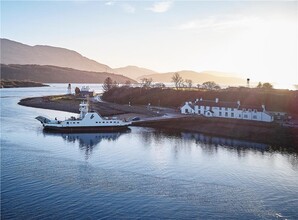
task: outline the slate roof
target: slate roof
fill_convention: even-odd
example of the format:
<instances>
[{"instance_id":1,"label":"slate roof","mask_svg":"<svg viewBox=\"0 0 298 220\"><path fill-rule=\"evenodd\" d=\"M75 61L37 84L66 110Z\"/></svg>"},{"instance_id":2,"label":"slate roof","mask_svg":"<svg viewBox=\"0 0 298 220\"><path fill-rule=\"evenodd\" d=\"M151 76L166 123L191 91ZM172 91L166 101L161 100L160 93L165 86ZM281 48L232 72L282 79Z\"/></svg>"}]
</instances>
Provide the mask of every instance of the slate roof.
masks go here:
<instances>
[{"instance_id":1,"label":"slate roof","mask_svg":"<svg viewBox=\"0 0 298 220\"><path fill-rule=\"evenodd\" d=\"M237 102L227 102L221 101L217 102L210 100L200 100L196 102L197 105L202 106L218 107L233 108L238 108L238 106Z\"/></svg>"}]
</instances>

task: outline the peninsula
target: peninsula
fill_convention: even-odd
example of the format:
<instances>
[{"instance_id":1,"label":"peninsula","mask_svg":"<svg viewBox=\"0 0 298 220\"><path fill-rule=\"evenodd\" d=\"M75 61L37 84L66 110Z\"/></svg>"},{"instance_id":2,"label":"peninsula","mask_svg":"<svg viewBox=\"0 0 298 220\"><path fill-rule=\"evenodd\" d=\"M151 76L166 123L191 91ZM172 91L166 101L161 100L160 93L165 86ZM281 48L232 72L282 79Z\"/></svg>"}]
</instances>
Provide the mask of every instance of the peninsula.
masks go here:
<instances>
[{"instance_id":1,"label":"peninsula","mask_svg":"<svg viewBox=\"0 0 298 220\"><path fill-rule=\"evenodd\" d=\"M31 81L25 80L5 80L1 79L0 84L0 88L10 88L27 87L41 87L48 86L48 85L38 82Z\"/></svg>"},{"instance_id":2,"label":"peninsula","mask_svg":"<svg viewBox=\"0 0 298 220\"><path fill-rule=\"evenodd\" d=\"M272 145L272 149L286 148L297 152L298 140L298 128L294 127L284 126L280 123L275 122L269 123L233 119L217 118L208 118L200 116L181 115L178 106L168 104L162 106L160 102L155 104L154 101L158 96L158 100L164 100L164 94L167 89L163 92L159 89L129 88L123 88L115 88L108 92L104 93L102 97L104 101L95 101L91 102L91 108L103 116L113 116L117 115L119 118L128 119L138 117L142 120L133 122L133 126L151 127L157 129L180 132L196 132L216 136L232 138L264 143ZM22 99L19 103L20 105L57 110L68 111L68 112L79 113L78 106L82 98L74 95L61 95L57 96L51 96ZM176 100L184 96L186 92L181 91L176 94ZM112 97L117 93L123 95L121 100ZM143 100L143 103L137 102L133 95L138 95L139 100ZM125 100L124 96L129 93L130 101ZM295 113L295 109L291 109L289 103L287 107L291 112ZM209 92L205 91L205 95L210 95ZM173 98L168 96L168 100ZM170 92L178 92L174 90ZM127 101L125 104L123 100ZM124 90L127 90L125 94Z\"/></svg>"}]
</instances>

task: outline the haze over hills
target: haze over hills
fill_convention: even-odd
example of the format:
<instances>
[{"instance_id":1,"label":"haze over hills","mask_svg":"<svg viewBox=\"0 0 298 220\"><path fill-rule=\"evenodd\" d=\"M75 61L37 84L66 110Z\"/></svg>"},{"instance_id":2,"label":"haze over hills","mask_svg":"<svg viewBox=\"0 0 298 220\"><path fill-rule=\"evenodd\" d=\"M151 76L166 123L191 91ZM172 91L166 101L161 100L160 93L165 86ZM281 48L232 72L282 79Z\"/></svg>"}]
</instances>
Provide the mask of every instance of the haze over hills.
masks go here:
<instances>
[{"instance_id":1,"label":"haze over hills","mask_svg":"<svg viewBox=\"0 0 298 220\"><path fill-rule=\"evenodd\" d=\"M29 65L10 64L10 65L1 64L1 79L8 80L31 80L44 83L103 83L106 78L109 77L114 81L114 79L118 83L124 83L128 80L134 83L136 82L122 75L100 72L83 71L69 68L53 66Z\"/></svg>"},{"instance_id":2,"label":"haze over hills","mask_svg":"<svg viewBox=\"0 0 298 220\"><path fill-rule=\"evenodd\" d=\"M113 69L114 71L114 73L116 73L124 75L128 77L136 80L142 76L146 75L159 74L159 73L152 70L135 66L127 66L125 67L117 68Z\"/></svg>"},{"instance_id":3,"label":"haze over hills","mask_svg":"<svg viewBox=\"0 0 298 220\"><path fill-rule=\"evenodd\" d=\"M1 39L1 64L27 64L50 65L64 67L87 71L104 72L112 72L112 69L108 66L97 62L93 60L89 59L74 51L62 48L56 47L39 45L33 46L26 45L18 42L5 39Z\"/></svg>"},{"instance_id":4,"label":"haze over hills","mask_svg":"<svg viewBox=\"0 0 298 220\"><path fill-rule=\"evenodd\" d=\"M99 63L93 60L87 58L74 51L67 49L57 47L36 45L37 46L31 46L10 40L6 39L1 39L1 64L36 64L37 66L31 65L26 65L22 71L20 66L1 66L5 77L8 77L7 73L12 74L13 79L19 79L24 78L35 81L46 82L67 82L71 79L73 81L79 82L79 78L84 81L81 81L86 83L86 77L91 77L88 81L93 82L93 78L95 83L104 81L100 78L95 79L95 72L101 72L101 76L105 72L116 73L130 78L139 81L143 78L152 78L154 82L172 82L172 78L173 72L165 73L161 73L148 69L135 66L129 66L113 69L107 65ZM177 71L183 79L191 79L194 84L201 83L208 81L214 81L219 84L224 85L245 85L247 79L242 79L232 74L212 71L197 72L189 70ZM44 71L50 74L51 72L51 76L45 76L45 72L39 72L43 76L38 76L38 71ZM55 73L54 69L57 69L60 74L66 74L65 76L61 76ZM70 72L78 74L71 76ZM87 74L84 76L79 76L79 74ZM88 71L94 72L92 74L87 72ZM112 79L121 82L122 80ZM65 69L57 67L67 67ZM21 77L21 73L26 75ZM46 66L39 66L37 65L48 65ZM29 68L32 73L29 73Z\"/></svg>"},{"instance_id":5,"label":"haze over hills","mask_svg":"<svg viewBox=\"0 0 298 220\"><path fill-rule=\"evenodd\" d=\"M237 86L241 85L245 85L246 81L246 79L244 79L236 77L229 76L229 74L226 75L230 77L225 77L223 73L210 71L204 71L199 73L194 71L186 70L182 70L184 71L178 71L179 75L185 80L186 79L191 79L193 82L193 84L201 84L207 81L213 81L221 85L237 85ZM149 75L145 75L138 78L137 79L139 80L143 78L152 78L153 82L164 82L162 83L172 82L172 77L174 73L175 72L168 72L170 73L155 74Z\"/></svg>"}]
</instances>

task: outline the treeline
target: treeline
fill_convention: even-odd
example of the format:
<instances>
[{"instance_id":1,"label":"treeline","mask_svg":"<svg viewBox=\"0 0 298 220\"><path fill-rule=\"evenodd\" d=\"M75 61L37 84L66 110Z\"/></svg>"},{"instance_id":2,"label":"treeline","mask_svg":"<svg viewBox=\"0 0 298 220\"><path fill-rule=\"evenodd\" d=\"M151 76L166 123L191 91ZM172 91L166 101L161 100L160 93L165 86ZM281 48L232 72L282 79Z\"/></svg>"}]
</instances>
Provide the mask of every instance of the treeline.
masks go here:
<instances>
[{"instance_id":1,"label":"treeline","mask_svg":"<svg viewBox=\"0 0 298 220\"><path fill-rule=\"evenodd\" d=\"M113 87L103 93L103 100L120 104L143 105L149 105L178 108L187 101L193 101L198 98L202 98L206 100L214 100L218 97L220 101L226 101L235 102L240 100L242 105L259 106L265 104L268 111L278 111L287 112L293 114L298 114L298 91L282 90L274 89L252 88L241 87L237 88L236 87L224 89L216 90L196 89L198 90L180 90L169 88L159 88L137 87L134 88L127 86L121 87Z\"/></svg>"}]
</instances>

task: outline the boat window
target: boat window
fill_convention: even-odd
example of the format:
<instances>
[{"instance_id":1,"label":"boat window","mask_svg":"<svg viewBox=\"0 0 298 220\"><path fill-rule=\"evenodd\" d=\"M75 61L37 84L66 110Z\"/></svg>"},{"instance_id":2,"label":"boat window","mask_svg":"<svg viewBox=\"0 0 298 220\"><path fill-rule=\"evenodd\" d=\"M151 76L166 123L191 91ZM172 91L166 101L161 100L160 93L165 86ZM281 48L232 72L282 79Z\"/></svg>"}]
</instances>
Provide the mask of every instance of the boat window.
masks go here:
<instances>
[{"instance_id":1,"label":"boat window","mask_svg":"<svg viewBox=\"0 0 298 220\"><path fill-rule=\"evenodd\" d=\"M98 123L97 121L96 123Z\"/></svg>"}]
</instances>

